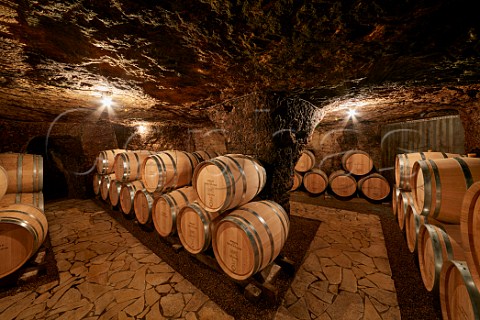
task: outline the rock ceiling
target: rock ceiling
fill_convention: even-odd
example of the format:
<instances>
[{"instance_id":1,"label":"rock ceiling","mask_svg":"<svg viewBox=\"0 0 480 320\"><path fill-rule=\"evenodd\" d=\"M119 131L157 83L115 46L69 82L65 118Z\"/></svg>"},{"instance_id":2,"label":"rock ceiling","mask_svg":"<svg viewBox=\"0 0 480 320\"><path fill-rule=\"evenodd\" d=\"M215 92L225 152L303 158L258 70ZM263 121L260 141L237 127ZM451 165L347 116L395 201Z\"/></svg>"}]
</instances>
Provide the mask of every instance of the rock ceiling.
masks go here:
<instances>
[{"instance_id":1,"label":"rock ceiling","mask_svg":"<svg viewBox=\"0 0 480 320\"><path fill-rule=\"evenodd\" d=\"M208 112L229 99L238 99L254 92L279 92L305 99L325 111L325 121L332 121L348 108L363 108L365 120L386 121L397 118L419 117L430 112L449 112L462 106L478 102L480 98L480 20L473 0L418 0L314 0L253 0L249 1L203 0L148 1L143 0L0 0L0 118L30 121L51 121L63 114L73 121L88 118L108 117L113 121L129 123L140 119L153 122L198 125L208 122ZM101 96L111 96L114 115L102 110Z\"/></svg>"}]
</instances>

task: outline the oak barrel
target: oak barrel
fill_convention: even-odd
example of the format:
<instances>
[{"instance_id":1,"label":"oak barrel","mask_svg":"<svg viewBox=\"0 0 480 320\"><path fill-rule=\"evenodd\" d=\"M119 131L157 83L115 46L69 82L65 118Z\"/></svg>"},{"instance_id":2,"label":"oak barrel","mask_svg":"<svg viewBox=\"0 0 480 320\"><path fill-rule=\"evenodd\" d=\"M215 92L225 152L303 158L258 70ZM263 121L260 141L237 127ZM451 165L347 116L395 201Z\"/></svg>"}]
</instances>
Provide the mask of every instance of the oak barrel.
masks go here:
<instances>
[{"instance_id":1,"label":"oak barrel","mask_svg":"<svg viewBox=\"0 0 480 320\"><path fill-rule=\"evenodd\" d=\"M412 169L416 161L422 160L433 159L441 159L448 158L457 157L461 156L458 154L439 152L433 152L429 151L427 152L421 152L401 154L397 154L395 161L395 184L399 186L402 189L407 190L411 190Z\"/></svg>"},{"instance_id":2,"label":"oak barrel","mask_svg":"<svg viewBox=\"0 0 480 320\"><path fill-rule=\"evenodd\" d=\"M215 227L215 235L213 241L213 247L215 256L220 266L227 275L234 279L243 280L262 270L276 258L282 249L287 238L290 226L289 217L283 208L278 204L272 201L260 201L258 202L250 202L236 209L229 213L218 222Z\"/></svg>"},{"instance_id":3,"label":"oak barrel","mask_svg":"<svg viewBox=\"0 0 480 320\"><path fill-rule=\"evenodd\" d=\"M475 281L477 288L480 288L480 182L476 182L468 189L464 197L462 205L460 221L460 225L462 241L462 245L465 251L465 257L473 279Z\"/></svg>"},{"instance_id":4,"label":"oak barrel","mask_svg":"<svg viewBox=\"0 0 480 320\"><path fill-rule=\"evenodd\" d=\"M14 204L4 208L0 208L0 262L0 279L14 272L22 266L29 258L35 254L45 240L48 230L48 223L46 218L42 211L35 207L24 204Z\"/></svg>"},{"instance_id":5,"label":"oak barrel","mask_svg":"<svg viewBox=\"0 0 480 320\"><path fill-rule=\"evenodd\" d=\"M164 194L154 201L152 212L152 217L155 229L161 237L166 237L172 234L176 233L176 223L178 214L181 209L187 205L193 202L197 199L197 195L192 186L188 186L186 187L180 188Z\"/></svg>"},{"instance_id":6,"label":"oak barrel","mask_svg":"<svg viewBox=\"0 0 480 320\"><path fill-rule=\"evenodd\" d=\"M401 189L397 187L399 186L394 186L392 192L392 212L395 217L397 215L398 207L398 200L400 195Z\"/></svg>"},{"instance_id":7,"label":"oak barrel","mask_svg":"<svg viewBox=\"0 0 480 320\"><path fill-rule=\"evenodd\" d=\"M43 187L43 157L40 155L13 153L2 153L0 156L0 165L4 168L7 173L8 179L8 183L6 193L21 193L25 192L29 193L42 191Z\"/></svg>"},{"instance_id":8,"label":"oak barrel","mask_svg":"<svg viewBox=\"0 0 480 320\"><path fill-rule=\"evenodd\" d=\"M5 193L6 193L8 186L8 176L7 172L4 168L0 166L0 200Z\"/></svg>"},{"instance_id":9,"label":"oak barrel","mask_svg":"<svg viewBox=\"0 0 480 320\"><path fill-rule=\"evenodd\" d=\"M109 149L111 150L106 150L102 151L98 154L96 163L97 173L101 175L114 173L114 166L115 156L121 153L128 151L124 149Z\"/></svg>"},{"instance_id":10,"label":"oak barrel","mask_svg":"<svg viewBox=\"0 0 480 320\"><path fill-rule=\"evenodd\" d=\"M398 223L401 230L404 230L406 214L410 206L413 205L413 198L411 192L405 191L401 191L400 195L398 199L397 220Z\"/></svg>"},{"instance_id":11,"label":"oak barrel","mask_svg":"<svg viewBox=\"0 0 480 320\"><path fill-rule=\"evenodd\" d=\"M351 197L356 193L357 189L357 183L354 177L348 173L342 170L338 170L333 172L329 176L329 186L331 191L338 196L343 197Z\"/></svg>"},{"instance_id":12,"label":"oak barrel","mask_svg":"<svg viewBox=\"0 0 480 320\"><path fill-rule=\"evenodd\" d=\"M440 301L442 313L442 317L444 320L463 319L467 320L474 319L480 319L480 293L478 288L473 281L470 272L469 267L465 261L452 260L445 262L442 268L440 279Z\"/></svg>"},{"instance_id":13,"label":"oak barrel","mask_svg":"<svg viewBox=\"0 0 480 320\"><path fill-rule=\"evenodd\" d=\"M111 182L115 180L115 175L113 174L110 174L106 175L102 175L101 177L100 188L100 192L101 198L105 201L108 199L109 195L109 191Z\"/></svg>"},{"instance_id":14,"label":"oak barrel","mask_svg":"<svg viewBox=\"0 0 480 320\"><path fill-rule=\"evenodd\" d=\"M113 206L117 206L119 202L120 196L120 192L123 185L122 182L112 179L109 186L108 196L110 200L111 205Z\"/></svg>"},{"instance_id":15,"label":"oak barrel","mask_svg":"<svg viewBox=\"0 0 480 320\"><path fill-rule=\"evenodd\" d=\"M119 154L115 156L115 160L114 167L116 180L124 182L128 182L142 179L142 174L141 170L144 160L154 152L143 150L139 150L137 151L129 151Z\"/></svg>"},{"instance_id":16,"label":"oak barrel","mask_svg":"<svg viewBox=\"0 0 480 320\"><path fill-rule=\"evenodd\" d=\"M9 206L13 204L25 204L33 206L39 209L44 213L44 196L42 191L34 193L9 193L4 195L0 200L0 207L5 207Z\"/></svg>"},{"instance_id":17,"label":"oak barrel","mask_svg":"<svg viewBox=\"0 0 480 320\"><path fill-rule=\"evenodd\" d=\"M150 192L163 192L179 188L191 184L193 174L194 170L198 163L197 158L190 153L184 151L174 150L170 150L157 153L146 158L142 165L142 180L144 181L146 190Z\"/></svg>"},{"instance_id":18,"label":"oak barrel","mask_svg":"<svg viewBox=\"0 0 480 320\"><path fill-rule=\"evenodd\" d=\"M215 221L220 215L218 212L211 212L207 211L198 204L194 202L183 207L179 212L177 217L176 226L179 238L185 249L191 253L196 254L207 250L211 245L213 230L213 225Z\"/></svg>"},{"instance_id":19,"label":"oak barrel","mask_svg":"<svg viewBox=\"0 0 480 320\"><path fill-rule=\"evenodd\" d=\"M405 236L408 248L411 253L417 252L418 246L418 234L421 226L425 224L436 225L442 225L441 223L434 219L419 214L415 211L414 207L410 205L407 209L405 217L405 226L404 228L405 232Z\"/></svg>"},{"instance_id":20,"label":"oak barrel","mask_svg":"<svg viewBox=\"0 0 480 320\"><path fill-rule=\"evenodd\" d=\"M314 195L318 195L324 192L328 185L328 178L325 172L317 168L315 168L307 172L306 172L303 178L303 184L305 188L309 193Z\"/></svg>"},{"instance_id":21,"label":"oak barrel","mask_svg":"<svg viewBox=\"0 0 480 320\"><path fill-rule=\"evenodd\" d=\"M137 181L130 182L123 184L123 185L120 191L120 207L122 211L125 215L130 215L133 209L133 204L135 193L139 190L144 189L144 185L142 181L141 180L137 180Z\"/></svg>"},{"instance_id":22,"label":"oak barrel","mask_svg":"<svg viewBox=\"0 0 480 320\"><path fill-rule=\"evenodd\" d=\"M373 161L368 153L360 150L351 150L344 153L342 157L342 166L345 171L349 172L354 175L360 176L365 175L371 172L373 168Z\"/></svg>"},{"instance_id":23,"label":"oak barrel","mask_svg":"<svg viewBox=\"0 0 480 320\"><path fill-rule=\"evenodd\" d=\"M460 215L462 206L463 198L468 188L475 182L480 180L480 159L474 158L446 158L448 159L423 160L417 161L413 167L413 175L411 183L415 207L418 213L429 216L440 221L450 223L460 223Z\"/></svg>"},{"instance_id":24,"label":"oak barrel","mask_svg":"<svg viewBox=\"0 0 480 320\"><path fill-rule=\"evenodd\" d=\"M192 155L196 158L198 163L200 163L204 161L209 160L218 156L220 155L217 152L213 151L207 151L199 150L201 151L196 151L192 152Z\"/></svg>"},{"instance_id":25,"label":"oak barrel","mask_svg":"<svg viewBox=\"0 0 480 320\"><path fill-rule=\"evenodd\" d=\"M150 193L144 189L136 191L134 198L134 210L136 218L139 223L143 225L148 225L152 223L152 210L154 201L158 198L163 194L158 192L154 193Z\"/></svg>"},{"instance_id":26,"label":"oak barrel","mask_svg":"<svg viewBox=\"0 0 480 320\"><path fill-rule=\"evenodd\" d=\"M193 185L198 196L198 202L208 211L214 212L227 210L244 204L252 200L264 188L266 181L266 173L264 167L256 160L252 157L240 154L229 154L212 159L199 164L195 170L193 180Z\"/></svg>"},{"instance_id":27,"label":"oak barrel","mask_svg":"<svg viewBox=\"0 0 480 320\"><path fill-rule=\"evenodd\" d=\"M363 196L371 200L375 201L379 201L383 200L389 196L391 190L390 185L387 179L383 176L377 173L373 173L360 179L357 184L358 184L358 189Z\"/></svg>"},{"instance_id":28,"label":"oak barrel","mask_svg":"<svg viewBox=\"0 0 480 320\"><path fill-rule=\"evenodd\" d=\"M101 175L97 174L99 173L94 173L93 178L92 185L93 183L93 191L95 195L99 195L100 193L101 179Z\"/></svg>"},{"instance_id":29,"label":"oak barrel","mask_svg":"<svg viewBox=\"0 0 480 320\"><path fill-rule=\"evenodd\" d=\"M301 154L295 165L294 169L299 172L303 173L308 171L312 169L315 165L315 156L313 152L309 150L303 150Z\"/></svg>"},{"instance_id":30,"label":"oak barrel","mask_svg":"<svg viewBox=\"0 0 480 320\"><path fill-rule=\"evenodd\" d=\"M425 288L429 291L438 291L441 270L444 262L450 260L464 260L464 252L460 244L460 231L458 225L442 225L436 226L428 224L424 224L420 228L418 235L418 258L421 275Z\"/></svg>"},{"instance_id":31,"label":"oak barrel","mask_svg":"<svg viewBox=\"0 0 480 320\"><path fill-rule=\"evenodd\" d=\"M293 182L292 189L291 187L290 191L294 191L298 189L301 186L303 178L301 174L296 171L295 170L292 176Z\"/></svg>"}]
</instances>

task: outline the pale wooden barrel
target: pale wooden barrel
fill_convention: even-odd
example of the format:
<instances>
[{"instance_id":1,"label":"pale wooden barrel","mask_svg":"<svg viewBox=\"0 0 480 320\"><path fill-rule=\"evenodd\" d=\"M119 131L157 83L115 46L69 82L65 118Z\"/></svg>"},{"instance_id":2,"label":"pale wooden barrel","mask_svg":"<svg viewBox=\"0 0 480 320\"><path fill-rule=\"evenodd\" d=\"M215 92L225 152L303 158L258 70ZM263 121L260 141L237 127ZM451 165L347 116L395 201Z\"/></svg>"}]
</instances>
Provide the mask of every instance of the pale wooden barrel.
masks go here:
<instances>
[{"instance_id":1,"label":"pale wooden barrel","mask_svg":"<svg viewBox=\"0 0 480 320\"><path fill-rule=\"evenodd\" d=\"M412 169L416 161L422 160L433 159L442 159L447 158L458 157L461 155L457 154L440 152L421 152L401 154L397 154L395 161L395 184L399 186L402 190L411 190Z\"/></svg>"},{"instance_id":2,"label":"pale wooden barrel","mask_svg":"<svg viewBox=\"0 0 480 320\"><path fill-rule=\"evenodd\" d=\"M404 228L405 232L405 236L408 248L411 253L417 252L418 248L418 234L421 226L425 224L436 225L442 225L441 223L432 218L427 217L416 213L414 207L411 205L409 205L406 212L405 219L405 226Z\"/></svg>"},{"instance_id":3,"label":"pale wooden barrel","mask_svg":"<svg viewBox=\"0 0 480 320\"><path fill-rule=\"evenodd\" d=\"M35 254L45 240L48 230L48 222L42 211L35 207L24 204L14 204L4 208L0 208L0 262L0 279L18 270L29 258Z\"/></svg>"},{"instance_id":4,"label":"pale wooden barrel","mask_svg":"<svg viewBox=\"0 0 480 320\"><path fill-rule=\"evenodd\" d=\"M377 173L373 173L359 180L357 184L358 185L358 189L363 196L371 200L375 201L379 201L383 200L388 197L391 191L390 185L387 179L381 175Z\"/></svg>"},{"instance_id":5,"label":"pale wooden barrel","mask_svg":"<svg viewBox=\"0 0 480 320\"><path fill-rule=\"evenodd\" d=\"M307 172L306 172L303 178L303 184L305 188L309 193L314 195L318 195L324 192L328 185L328 177L325 172L317 168L315 168Z\"/></svg>"},{"instance_id":6,"label":"pale wooden barrel","mask_svg":"<svg viewBox=\"0 0 480 320\"><path fill-rule=\"evenodd\" d=\"M445 320L462 319L466 320L475 319L480 319L480 293L472 278L469 267L465 261L451 260L453 261L446 261L442 268L440 279L440 301L442 312L442 318Z\"/></svg>"},{"instance_id":7,"label":"pale wooden barrel","mask_svg":"<svg viewBox=\"0 0 480 320\"><path fill-rule=\"evenodd\" d=\"M196 157L198 163L209 160L218 156L220 155L217 152L213 151L207 151L199 150L201 151L196 151L192 152L192 154L195 158Z\"/></svg>"},{"instance_id":8,"label":"pale wooden barrel","mask_svg":"<svg viewBox=\"0 0 480 320\"><path fill-rule=\"evenodd\" d=\"M159 197L153 204L152 217L155 229L161 237L166 237L175 233L176 233L176 223L178 214L181 209L187 205L193 202L197 199L197 195L193 187L187 186L170 192Z\"/></svg>"},{"instance_id":9,"label":"pale wooden barrel","mask_svg":"<svg viewBox=\"0 0 480 320\"><path fill-rule=\"evenodd\" d=\"M114 206L116 206L119 204L120 194L121 189L123 185L121 182L114 179L112 179L109 186L108 197L110 199L110 203Z\"/></svg>"},{"instance_id":10,"label":"pale wooden barrel","mask_svg":"<svg viewBox=\"0 0 480 320\"><path fill-rule=\"evenodd\" d=\"M303 150L294 168L294 170L298 171L299 172L306 172L312 169L315 165L315 156L313 152L308 150Z\"/></svg>"},{"instance_id":11,"label":"pale wooden barrel","mask_svg":"<svg viewBox=\"0 0 480 320\"><path fill-rule=\"evenodd\" d=\"M152 210L155 199L156 200L163 194L158 192L154 193L150 193L144 189L136 191L134 198L134 210L136 218L139 223L143 225L150 225L152 222Z\"/></svg>"},{"instance_id":12,"label":"pale wooden barrel","mask_svg":"<svg viewBox=\"0 0 480 320\"><path fill-rule=\"evenodd\" d=\"M329 179L329 186L331 191L335 194L341 197L351 197L356 193L357 189L357 183L355 179L348 173L342 170L337 170L330 174Z\"/></svg>"},{"instance_id":13,"label":"pale wooden barrel","mask_svg":"<svg viewBox=\"0 0 480 320\"><path fill-rule=\"evenodd\" d=\"M411 193L412 192L405 191L401 191L398 201L397 220L399 226L402 231L404 230L406 214L410 206L413 205L413 197Z\"/></svg>"},{"instance_id":14,"label":"pale wooden barrel","mask_svg":"<svg viewBox=\"0 0 480 320\"><path fill-rule=\"evenodd\" d=\"M265 268L269 264L277 257L284 245L287 238L290 226L290 221L288 216L284 209L278 204L272 201L260 201L258 202L250 202L234 210L228 214L216 224L213 245L214 253L218 263L225 273L233 279L242 280L246 279Z\"/></svg>"},{"instance_id":15,"label":"pale wooden barrel","mask_svg":"<svg viewBox=\"0 0 480 320\"><path fill-rule=\"evenodd\" d=\"M8 182L6 193L21 193L25 192L29 193L42 191L43 187L43 157L40 155L13 153L4 153L0 155L0 164L5 170L7 172Z\"/></svg>"},{"instance_id":16,"label":"pale wooden barrel","mask_svg":"<svg viewBox=\"0 0 480 320\"><path fill-rule=\"evenodd\" d=\"M392 192L392 212L395 217L397 215L398 207L398 201L401 191L401 189L397 187L399 186L394 186Z\"/></svg>"},{"instance_id":17,"label":"pale wooden barrel","mask_svg":"<svg viewBox=\"0 0 480 320\"><path fill-rule=\"evenodd\" d=\"M437 291L439 283L440 275L443 263L449 260L464 260L464 251L459 243L460 239L460 231L458 225L446 225L436 226L428 224L424 224L420 228L418 235L418 258L421 275L425 288L429 291Z\"/></svg>"},{"instance_id":18,"label":"pale wooden barrel","mask_svg":"<svg viewBox=\"0 0 480 320\"><path fill-rule=\"evenodd\" d=\"M142 165L142 180L144 181L146 190L150 192L163 192L179 188L191 184L194 170L198 163L197 158L190 153L184 151L172 150L157 153L146 158Z\"/></svg>"},{"instance_id":19,"label":"pale wooden barrel","mask_svg":"<svg viewBox=\"0 0 480 320\"><path fill-rule=\"evenodd\" d=\"M113 180L115 180L115 176L114 174L110 174L108 175L103 175L101 176L100 191L101 198L106 202L109 196L109 191L110 185Z\"/></svg>"},{"instance_id":20,"label":"pale wooden barrel","mask_svg":"<svg viewBox=\"0 0 480 320\"><path fill-rule=\"evenodd\" d=\"M294 191L298 189L302 184L302 182L303 178L301 174L296 171L295 170L292 176L293 182L292 189L291 187L290 191Z\"/></svg>"},{"instance_id":21,"label":"pale wooden barrel","mask_svg":"<svg viewBox=\"0 0 480 320\"><path fill-rule=\"evenodd\" d=\"M140 190L144 189L144 185L142 181L141 180L137 180L137 181L130 182L123 184L123 185L120 191L120 207L122 211L125 215L130 215L133 209L133 200L134 202L135 193L139 190Z\"/></svg>"},{"instance_id":22,"label":"pale wooden barrel","mask_svg":"<svg viewBox=\"0 0 480 320\"><path fill-rule=\"evenodd\" d=\"M350 150L345 153L342 157L342 166L344 170L358 176L365 175L372 171L373 167L373 161L368 153L360 150Z\"/></svg>"},{"instance_id":23,"label":"pale wooden barrel","mask_svg":"<svg viewBox=\"0 0 480 320\"><path fill-rule=\"evenodd\" d=\"M44 213L44 196L42 191L34 193L9 193L4 195L0 200L0 207L5 207L9 206L13 204L24 204L33 206L39 209Z\"/></svg>"},{"instance_id":24,"label":"pale wooden barrel","mask_svg":"<svg viewBox=\"0 0 480 320\"><path fill-rule=\"evenodd\" d=\"M214 158L199 164L195 170L193 180L193 185L198 196L198 202L208 211L214 212L221 211L237 207L250 201L257 195L258 195L265 185L266 179L266 173L264 167L256 160L249 156L238 154L231 154Z\"/></svg>"},{"instance_id":25,"label":"pale wooden barrel","mask_svg":"<svg viewBox=\"0 0 480 320\"><path fill-rule=\"evenodd\" d=\"M412 190L416 211L423 215L428 215L440 221L450 223L460 223L460 216L463 198L468 188L475 182L480 180L480 159L474 158L446 158L448 159L424 160L417 161L413 167Z\"/></svg>"},{"instance_id":26,"label":"pale wooden barrel","mask_svg":"<svg viewBox=\"0 0 480 320\"><path fill-rule=\"evenodd\" d=\"M480 288L480 182L476 182L468 189L464 197L461 211L460 224L462 241L462 245L465 251L465 257L472 275L477 287Z\"/></svg>"},{"instance_id":27,"label":"pale wooden barrel","mask_svg":"<svg viewBox=\"0 0 480 320\"><path fill-rule=\"evenodd\" d=\"M128 151L124 149L109 149L111 150L106 150L102 151L98 154L96 163L97 173L101 175L114 173L114 164L115 156L121 153Z\"/></svg>"},{"instance_id":28,"label":"pale wooden barrel","mask_svg":"<svg viewBox=\"0 0 480 320\"><path fill-rule=\"evenodd\" d=\"M0 200L5 193L6 193L8 186L8 174L6 170L1 166L0 167Z\"/></svg>"},{"instance_id":29,"label":"pale wooden barrel","mask_svg":"<svg viewBox=\"0 0 480 320\"><path fill-rule=\"evenodd\" d=\"M142 150L137 151L129 151L116 155L115 158L114 167L116 180L124 182L128 182L142 179L142 165L145 159L154 153L152 151Z\"/></svg>"},{"instance_id":30,"label":"pale wooden barrel","mask_svg":"<svg viewBox=\"0 0 480 320\"><path fill-rule=\"evenodd\" d=\"M100 194L101 180L101 175L94 173L93 178L92 185L93 183L93 191L95 195L99 195Z\"/></svg>"},{"instance_id":31,"label":"pale wooden barrel","mask_svg":"<svg viewBox=\"0 0 480 320\"><path fill-rule=\"evenodd\" d=\"M194 202L185 206L178 212L176 226L179 238L185 249L191 253L197 254L206 250L210 247L212 239L213 225L220 214L217 212L211 212L207 211L198 204Z\"/></svg>"}]
</instances>

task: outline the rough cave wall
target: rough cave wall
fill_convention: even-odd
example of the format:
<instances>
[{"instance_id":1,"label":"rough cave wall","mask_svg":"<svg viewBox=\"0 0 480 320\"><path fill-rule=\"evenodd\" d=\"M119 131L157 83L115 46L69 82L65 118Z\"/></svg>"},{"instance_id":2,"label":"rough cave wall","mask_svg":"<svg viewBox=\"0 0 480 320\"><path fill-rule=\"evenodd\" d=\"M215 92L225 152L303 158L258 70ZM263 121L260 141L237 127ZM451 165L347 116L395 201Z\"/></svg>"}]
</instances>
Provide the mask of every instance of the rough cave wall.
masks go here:
<instances>
[{"instance_id":1,"label":"rough cave wall","mask_svg":"<svg viewBox=\"0 0 480 320\"><path fill-rule=\"evenodd\" d=\"M188 129L194 145L194 150L213 151L220 155L227 154L225 134L223 130L217 127L212 127Z\"/></svg>"},{"instance_id":2,"label":"rough cave wall","mask_svg":"<svg viewBox=\"0 0 480 320\"><path fill-rule=\"evenodd\" d=\"M250 155L259 160L265 168L267 173L267 181L264 189L258 196L263 199L270 199L280 204L289 212L288 196L287 192L292 186L293 167L320 117L320 111L315 107L298 98L288 96L278 93L254 93L225 103L222 109L214 109L209 116L216 126L225 136L226 152L231 153L240 153Z\"/></svg>"},{"instance_id":3,"label":"rough cave wall","mask_svg":"<svg viewBox=\"0 0 480 320\"><path fill-rule=\"evenodd\" d=\"M480 155L480 103L478 102L467 106L459 110L460 117L465 131L465 149L466 153L476 153L478 158Z\"/></svg>"}]
</instances>

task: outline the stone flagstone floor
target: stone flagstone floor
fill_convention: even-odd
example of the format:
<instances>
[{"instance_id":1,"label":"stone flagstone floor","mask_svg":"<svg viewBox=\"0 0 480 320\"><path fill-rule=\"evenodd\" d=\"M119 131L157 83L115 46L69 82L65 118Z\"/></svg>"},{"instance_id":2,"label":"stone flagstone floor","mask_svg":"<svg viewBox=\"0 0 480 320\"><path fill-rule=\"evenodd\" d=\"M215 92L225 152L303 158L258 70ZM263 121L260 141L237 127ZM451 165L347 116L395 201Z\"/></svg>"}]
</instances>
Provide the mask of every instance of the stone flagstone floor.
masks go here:
<instances>
[{"instance_id":1,"label":"stone flagstone floor","mask_svg":"<svg viewBox=\"0 0 480 320\"><path fill-rule=\"evenodd\" d=\"M0 319L168 319L232 319L203 293L180 275L136 239L96 204L90 200L67 200L46 205L46 213L49 223L51 240L60 274L60 280L35 289L0 299ZM377 216L292 202L290 211L294 214L323 221L301 267L276 314L274 319L349 319L401 319L380 224Z\"/></svg>"}]
</instances>

